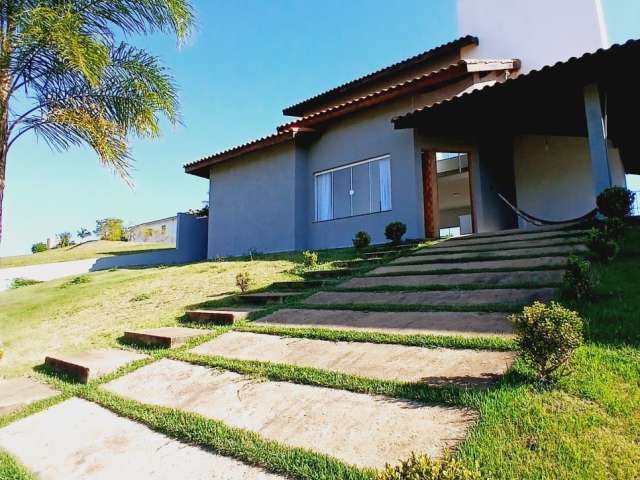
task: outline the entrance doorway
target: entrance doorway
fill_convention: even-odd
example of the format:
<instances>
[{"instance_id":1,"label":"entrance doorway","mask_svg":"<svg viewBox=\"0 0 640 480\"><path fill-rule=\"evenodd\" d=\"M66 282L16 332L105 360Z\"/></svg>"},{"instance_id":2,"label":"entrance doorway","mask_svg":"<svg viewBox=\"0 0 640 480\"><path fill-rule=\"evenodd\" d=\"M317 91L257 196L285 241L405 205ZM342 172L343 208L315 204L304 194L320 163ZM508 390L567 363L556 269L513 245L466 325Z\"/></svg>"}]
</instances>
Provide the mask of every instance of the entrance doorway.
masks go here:
<instances>
[{"instance_id":1,"label":"entrance doorway","mask_svg":"<svg viewBox=\"0 0 640 480\"><path fill-rule=\"evenodd\" d=\"M423 156L423 169L425 226L427 236L431 238L439 238L469 234L475 232L475 227L470 176L471 152L456 151L428 151Z\"/></svg>"}]
</instances>

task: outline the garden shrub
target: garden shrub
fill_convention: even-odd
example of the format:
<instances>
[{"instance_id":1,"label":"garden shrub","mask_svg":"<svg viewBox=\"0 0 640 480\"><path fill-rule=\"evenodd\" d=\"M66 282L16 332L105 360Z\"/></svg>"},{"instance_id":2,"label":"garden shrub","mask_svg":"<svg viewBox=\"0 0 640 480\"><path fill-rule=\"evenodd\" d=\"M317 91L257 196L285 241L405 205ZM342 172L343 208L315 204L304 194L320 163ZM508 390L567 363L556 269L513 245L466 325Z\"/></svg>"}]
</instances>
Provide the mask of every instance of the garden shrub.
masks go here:
<instances>
[{"instance_id":1,"label":"garden shrub","mask_svg":"<svg viewBox=\"0 0 640 480\"><path fill-rule=\"evenodd\" d=\"M356 250L361 250L369 246L371 242L371 237L367 232L363 231L358 231L352 241L354 246Z\"/></svg>"},{"instance_id":2,"label":"garden shrub","mask_svg":"<svg viewBox=\"0 0 640 480\"><path fill-rule=\"evenodd\" d=\"M249 272L241 272L236 275L235 281L236 279L236 285L240 290L243 294L249 290L250 286L253 282L252 278Z\"/></svg>"},{"instance_id":3,"label":"garden shrub","mask_svg":"<svg viewBox=\"0 0 640 480\"><path fill-rule=\"evenodd\" d=\"M599 194L596 201L598 209L603 215L609 218L623 218L629 215L635 199L635 193L625 188L617 186L609 187Z\"/></svg>"},{"instance_id":4,"label":"garden shrub","mask_svg":"<svg viewBox=\"0 0 640 480\"><path fill-rule=\"evenodd\" d=\"M395 245L399 245L402 241L402 236L406 233L407 229L406 225L401 222L392 222L386 226L385 231L385 237L389 240Z\"/></svg>"},{"instance_id":5,"label":"garden shrub","mask_svg":"<svg viewBox=\"0 0 640 480\"><path fill-rule=\"evenodd\" d=\"M523 358L533 367L539 380L547 382L554 372L568 363L574 350L583 343L583 321L576 312L570 310L555 302L546 305L536 301L533 305L525 307L521 314L512 315L510 319L513 325L517 343Z\"/></svg>"},{"instance_id":6,"label":"garden shrub","mask_svg":"<svg viewBox=\"0 0 640 480\"><path fill-rule=\"evenodd\" d=\"M562 289L562 293L565 298L572 300L588 300L594 298L594 290L597 283L591 264L588 260L573 255L568 258L565 272L563 276Z\"/></svg>"},{"instance_id":7,"label":"garden shrub","mask_svg":"<svg viewBox=\"0 0 640 480\"><path fill-rule=\"evenodd\" d=\"M592 228L587 239L587 245L593 256L597 260L604 263L611 261L619 253L619 246L615 239L610 237L606 230L601 230L596 228Z\"/></svg>"},{"instance_id":8,"label":"garden shrub","mask_svg":"<svg viewBox=\"0 0 640 480\"><path fill-rule=\"evenodd\" d=\"M66 288L71 286L89 283L91 282L91 278L87 275L80 275L82 276L77 276L61 285L61 288Z\"/></svg>"},{"instance_id":9,"label":"garden shrub","mask_svg":"<svg viewBox=\"0 0 640 480\"><path fill-rule=\"evenodd\" d=\"M32 245L31 250L32 253L38 253L43 252L48 250L47 244L43 242L39 242Z\"/></svg>"},{"instance_id":10,"label":"garden shrub","mask_svg":"<svg viewBox=\"0 0 640 480\"><path fill-rule=\"evenodd\" d=\"M387 465L385 469L378 475L377 480L479 480L481 477L477 464L472 470L465 466L461 461L454 459L450 452L445 452L444 458L435 461L426 455L416 455L412 453L411 457L394 467Z\"/></svg>"},{"instance_id":11,"label":"garden shrub","mask_svg":"<svg viewBox=\"0 0 640 480\"><path fill-rule=\"evenodd\" d=\"M11 283L10 289L15 289L32 285L42 283L42 281L25 278L14 278Z\"/></svg>"},{"instance_id":12,"label":"garden shrub","mask_svg":"<svg viewBox=\"0 0 640 480\"><path fill-rule=\"evenodd\" d=\"M625 223L623 219L619 218L608 218L601 224L599 229L610 239L618 241L623 238L624 234L625 227Z\"/></svg>"},{"instance_id":13,"label":"garden shrub","mask_svg":"<svg viewBox=\"0 0 640 480\"><path fill-rule=\"evenodd\" d=\"M317 266L318 260L318 253L313 251L307 251L309 250L302 252L304 264L307 267L313 268Z\"/></svg>"}]
</instances>

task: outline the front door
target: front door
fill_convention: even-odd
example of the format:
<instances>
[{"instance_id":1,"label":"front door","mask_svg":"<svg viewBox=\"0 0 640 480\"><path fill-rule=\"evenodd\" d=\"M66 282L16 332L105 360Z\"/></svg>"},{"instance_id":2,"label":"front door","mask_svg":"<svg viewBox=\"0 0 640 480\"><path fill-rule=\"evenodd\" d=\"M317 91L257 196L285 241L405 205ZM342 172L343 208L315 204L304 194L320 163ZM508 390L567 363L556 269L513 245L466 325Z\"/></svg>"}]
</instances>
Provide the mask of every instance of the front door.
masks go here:
<instances>
[{"instance_id":1,"label":"front door","mask_svg":"<svg viewBox=\"0 0 640 480\"><path fill-rule=\"evenodd\" d=\"M471 153L467 151L456 151L430 150L423 152L422 159L425 234L429 238L437 238L469 234L475 231L475 213L473 208L472 195L471 169L472 163Z\"/></svg>"}]
</instances>

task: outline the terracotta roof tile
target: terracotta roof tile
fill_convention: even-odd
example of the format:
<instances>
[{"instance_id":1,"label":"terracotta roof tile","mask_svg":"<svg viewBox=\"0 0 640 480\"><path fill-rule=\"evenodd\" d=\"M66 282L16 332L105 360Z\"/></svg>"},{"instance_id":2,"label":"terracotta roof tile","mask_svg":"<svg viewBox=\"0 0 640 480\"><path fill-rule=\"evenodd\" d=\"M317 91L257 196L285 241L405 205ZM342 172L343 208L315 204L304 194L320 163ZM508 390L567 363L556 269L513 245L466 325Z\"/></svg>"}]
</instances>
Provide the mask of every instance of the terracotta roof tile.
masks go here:
<instances>
[{"instance_id":1,"label":"terracotta roof tile","mask_svg":"<svg viewBox=\"0 0 640 480\"><path fill-rule=\"evenodd\" d=\"M309 98L288 107L283 110L283 115L301 116L304 109L308 108L337 94L345 92L353 88L401 71L406 68L437 57L468 45L478 45L479 41L477 37L467 35L428 50L406 59L345 83Z\"/></svg>"}]
</instances>

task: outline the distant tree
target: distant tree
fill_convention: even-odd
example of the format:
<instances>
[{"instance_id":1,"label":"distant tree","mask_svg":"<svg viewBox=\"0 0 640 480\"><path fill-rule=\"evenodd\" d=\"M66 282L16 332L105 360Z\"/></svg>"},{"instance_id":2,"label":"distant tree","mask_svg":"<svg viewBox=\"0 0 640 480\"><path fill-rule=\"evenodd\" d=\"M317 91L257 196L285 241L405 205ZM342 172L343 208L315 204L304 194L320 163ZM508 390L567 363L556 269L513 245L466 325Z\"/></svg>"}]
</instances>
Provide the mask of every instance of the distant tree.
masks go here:
<instances>
[{"instance_id":1,"label":"distant tree","mask_svg":"<svg viewBox=\"0 0 640 480\"><path fill-rule=\"evenodd\" d=\"M96 221L96 229L94 232L96 236L103 240L115 241L126 240L126 233L123 224L123 220L116 218L106 218Z\"/></svg>"},{"instance_id":2,"label":"distant tree","mask_svg":"<svg viewBox=\"0 0 640 480\"><path fill-rule=\"evenodd\" d=\"M84 238L89 237L91 234L91 232L87 229L83 227L78 230L77 235L80 239L84 240Z\"/></svg>"},{"instance_id":3,"label":"distant tree","mask_svg":"<svg viewBox=\"0 0 640 480\"><path fill-rule=\"evenodd\" d=\"M67 247L71 245L71 233L69 232L62 232L56 235L58 242L58 247Z\"/></svg>"},{"instance_id":4,"label":"distant tree","mask_svg":"<svg viewBox=\"0 0 640 480\"><path fill-rule=\"evenodd\" d=\"M43 242L39 242L34 244L33 244L31 248L31 252L35 254L36 253L44 252L44 251L48 250L47 244Z\"/></svg>"},{"instance_id":5,"label":"distant tree","mask_svg":"<svg viewBox=\"0 0 640 480\"><path fill-rule=\"evenodd\" d=\"M128 180L131 159L128 141L131 137L155 137L159 135L162 116L174 125L179 120L177 90L171 77L157 58L146 51L126 43L128 39L158 32L174 34L179 42L185 41L193 30L194 18L191 0L1 0L0 5L0 240L2 236L2 203L4 191L6 165L9 151L19 137L31 132L55 149L64 151L74 146L86 145L96 152L101 163Z\"/></svg>"}]
</instances>

